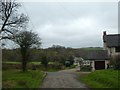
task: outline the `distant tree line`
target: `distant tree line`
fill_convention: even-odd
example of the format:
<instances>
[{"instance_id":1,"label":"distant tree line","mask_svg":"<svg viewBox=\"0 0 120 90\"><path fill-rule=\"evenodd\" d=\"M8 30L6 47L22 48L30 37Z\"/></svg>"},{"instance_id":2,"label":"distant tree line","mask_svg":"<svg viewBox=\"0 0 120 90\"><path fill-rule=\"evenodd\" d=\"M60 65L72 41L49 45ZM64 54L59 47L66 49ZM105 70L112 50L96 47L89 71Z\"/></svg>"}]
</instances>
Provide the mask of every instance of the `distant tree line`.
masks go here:
<instances>
[{"instance_id":1,"label":"distant tree line","mask_svg":"<svg viewBox=\"0 0 120 90\"><path fill-rule=\"evenodd\" d=\"M34 62L34 61L37 62L41 62L45 63L46 61L44 60L47 60L47 62L51 62L60 63L64 65L65 63L65 61L70 61L71 63L72 64L73 64L74 54L73 49L66 48L64 47L65 48L58 47L60 48L56 47L58 48L52 47L46 49L42 49L30 48L29 51L29 55L28 60ZM2 56L3 62L9 61L13 61L20 62L22 58L20 52L20 48L16 48L18 49L3 49L3 58Z\"/></svg>"}]
</instances>

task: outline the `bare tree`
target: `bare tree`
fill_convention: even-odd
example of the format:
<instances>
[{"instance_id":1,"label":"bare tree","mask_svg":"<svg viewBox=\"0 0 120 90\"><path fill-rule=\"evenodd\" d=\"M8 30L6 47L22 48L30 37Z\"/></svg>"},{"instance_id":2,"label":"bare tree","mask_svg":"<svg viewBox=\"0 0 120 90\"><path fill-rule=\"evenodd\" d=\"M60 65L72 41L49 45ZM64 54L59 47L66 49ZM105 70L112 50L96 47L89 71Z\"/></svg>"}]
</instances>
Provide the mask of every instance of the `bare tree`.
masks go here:
<instances>
[{"instance_id":1,"label":"bare tree","mask_svg":"<svg viewBox=\"0 0 120 90\"><path fill-rule=\"evenodd\" d=\"M20 30L21 27L24 27L25 29L26 24L28 21L27 15L26 17L25 15L21 13L21 14L19 13L18 15L18 9L21 5L22 4L18 3L14 0L0 0L0 20L1 24L0 25L1 25L0 30L0 39L9 39L13 38L13 35L19 30Z\"/></svg>"},{"instance_id":2,"label":"bare tree","mask_svg":"<svg viewBox=\"0 0 120 90\"><path fill-rule=\"evenodd\" d=\"M41 41L40 37L36 34L30 31L21 31L23 32L18 32L20 33L16 34L16 37L12 40L15 42L20 46L21 53L22 59L22 70L25 71L28 69L26 68L29 56L29 49L32 47L39 47L41 45Z\"/></svg>"}]
</instances>

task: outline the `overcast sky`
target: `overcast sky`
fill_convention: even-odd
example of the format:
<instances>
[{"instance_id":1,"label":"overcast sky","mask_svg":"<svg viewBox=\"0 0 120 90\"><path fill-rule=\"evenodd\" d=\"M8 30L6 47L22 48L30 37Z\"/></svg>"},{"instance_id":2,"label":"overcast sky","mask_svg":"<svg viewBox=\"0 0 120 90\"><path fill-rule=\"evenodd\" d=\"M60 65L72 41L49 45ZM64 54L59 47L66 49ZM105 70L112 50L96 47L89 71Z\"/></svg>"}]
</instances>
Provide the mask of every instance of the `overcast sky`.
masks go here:
<instances>
[{"instance_id":1,"label":"overcast sky","mask_svg":"<svg viewBox=\"0 0 120 90\"><path fill-rule=\"evenodd\" d=\"M44 48L52 46L53 44L57 45L61 45L63 46L76 48L87 47L102 47L102 35L103 31L107 31L108 34L118 33L118 3L116 2L72 2L59 2L55 1L57 2L25 2L23 4L24 7L22 7L24 12L29 15L30 19L30 25L33 30L34 31L38 33L42 40L42 47Z\"/></svg>"}]
</instances>

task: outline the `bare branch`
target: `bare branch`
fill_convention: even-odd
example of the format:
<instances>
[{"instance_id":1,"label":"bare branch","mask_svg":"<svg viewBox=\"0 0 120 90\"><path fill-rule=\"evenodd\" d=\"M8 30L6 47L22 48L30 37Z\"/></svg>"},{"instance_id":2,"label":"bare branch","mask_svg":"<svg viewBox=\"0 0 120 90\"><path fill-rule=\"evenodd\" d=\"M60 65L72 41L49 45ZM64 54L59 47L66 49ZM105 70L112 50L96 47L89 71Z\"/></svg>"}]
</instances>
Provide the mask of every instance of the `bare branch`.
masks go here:
<instances>
[{"instance_id":1,"label":"bare branch","mask_svg":"<svg viewBox=\"0 0 120 90\"><path fill-rule=\"evenodd\" d=\"M3 31L4 34L6 32L12 34L14 34L13 27L15 31L15 28L17 32L17 28L20 28L18 27L23 28L22 26L26 26L26 24L28 21L27 15L26 17L24 14L17 14L18 7L20 7L20 3L15 2L15 0L11 0L8 2L4 0L2 1L0 1L0 5L2 5L0 7L3 9L0 9L0 15L3 17L0 18L2 22L2 27L0 29L0 33L1 35Z\"/></svg>"}]
</instances>

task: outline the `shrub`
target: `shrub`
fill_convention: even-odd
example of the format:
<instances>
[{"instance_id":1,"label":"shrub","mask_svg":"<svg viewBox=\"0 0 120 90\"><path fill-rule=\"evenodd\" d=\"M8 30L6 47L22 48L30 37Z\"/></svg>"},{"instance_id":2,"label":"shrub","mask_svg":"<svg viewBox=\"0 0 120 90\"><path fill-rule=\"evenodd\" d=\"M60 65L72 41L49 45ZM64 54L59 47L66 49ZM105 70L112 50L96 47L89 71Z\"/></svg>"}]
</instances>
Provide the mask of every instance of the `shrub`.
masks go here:
<instances>
[{"instance_id":1,"label":"shrub","mask_svg":"<svg viewBox=\"0 0 120 90\"><path fill-rule=\"evenodd\" d=\"M32 65L32 70L36 70L36 66L34 65Z\"/></svg>"},{"instance_id":2,"label":"shrub","mask_svg":"<svg viewBox=\"0 0 120 90\"><path fill-rule=\"evenodd\" d=\"M111 64L112 66L113 64L113 68L117 70L120 70L120 55L114 55L113 57L112 55Z\"/></svg>"},{"instance_id":3,"label":"shrub","mask_svg":"<svg viewBox=\"0 0 120 90\"><path fill-rule=\"evenodd\" d=\"M81 65L80 67L80 71L91 71L92 69L92 67L88 65L84 66L86 65Z\"/></svg>"},{"instance_id":4,"label":"shrub","mask_svg":"<svg viewBox=\"0 0 120 90\"><path fill-rule=\"evenodd\" d=\"M48 63L47 56L43 56L41 62L47 69Z\"/></svg>"}]
</instances>

